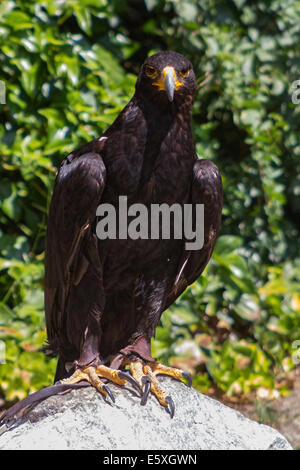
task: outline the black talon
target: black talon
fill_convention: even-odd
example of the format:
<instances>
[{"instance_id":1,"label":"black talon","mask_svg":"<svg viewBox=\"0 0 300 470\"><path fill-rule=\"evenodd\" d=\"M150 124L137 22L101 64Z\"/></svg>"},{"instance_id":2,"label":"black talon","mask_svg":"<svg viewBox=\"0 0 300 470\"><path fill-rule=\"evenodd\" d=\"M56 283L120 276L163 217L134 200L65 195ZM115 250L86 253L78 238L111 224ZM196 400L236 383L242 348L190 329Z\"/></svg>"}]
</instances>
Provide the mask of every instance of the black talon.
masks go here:
<instances>
[{"instance_id":1,"label":"black talon","mask_svg":"<svg viewBox=\"0 0 300 470\"><path fill-rule=\"evenodd\" d=\"M186 379L188 382L187 386L190 387L191 387L192 383L192 377L190 373L183 371L182 373L182 377Z\"/></svg>"},{"instance_id":2,"label":"black talon","mask_svg":"<svg viewBox=\"0 0 300 470\"><path fill-rule=\"evenodd\" d=\"M107 385L103 385L102 389L105 391L112 401L114 404L115 402L115 398L112 392L108 386Z\"/></svg>"},{"instance_id":3,"label":"black talon","mask_svg":"<svg viewBox=\"0 0 300 470\"><path fill-rule=\"evenodd\" d=\"M146 404L149 394L151 386L151 380L149 377L145 376L144 375L141 379L141 380L145 385L144 392L141 401L141 405L143 406Z\"/></svg>"},{"instance_id":4,"label":"black talon","mask_svg":"<svg viewBox=\"0 0 300 470\"><path fill-rule=\"evenodd\" d=\"M129 372L124 371L120 371L118 372L118 376L120 379L124 379L128 381L136 388L137 388L140 393L142 393L142 389L140 385L135 378L128 373Z\"/></svg>"},{"instance_id":5,"label":"black talon","mask_svg":"<svg viewBox=\"0 0 300 470\"><path fill-rule=\"evenodd\" d=\"M175 405L172 398L169 395L168 397L167 395L166 400L168 404L169 405L167 409L170 414L171 418L175 417L174 416L175 409Z\"/></svg>"}]
</instances>

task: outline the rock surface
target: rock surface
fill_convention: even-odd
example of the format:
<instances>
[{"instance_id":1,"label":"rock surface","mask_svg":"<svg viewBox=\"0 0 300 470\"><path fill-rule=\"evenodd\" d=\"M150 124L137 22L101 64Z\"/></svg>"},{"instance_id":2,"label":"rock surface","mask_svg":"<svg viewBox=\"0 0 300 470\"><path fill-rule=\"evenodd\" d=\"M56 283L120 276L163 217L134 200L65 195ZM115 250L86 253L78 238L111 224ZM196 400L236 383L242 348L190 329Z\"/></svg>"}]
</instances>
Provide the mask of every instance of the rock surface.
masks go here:
<instances>
[{"instance_id":1,"label":"rock surface","mask_svg":"<svg viewBox=\"0 0 300 470\"><path fill-rule=\"evenodd\" d=\"M160 381L166 392L172 396L175 404L175 415L172 420L165 409L159 405L155 397L150 396L145 407L140 405L140 397L130 388L119 388L111 383L110 387L116 398L115 404L108 404L96 390L89 388L74 390L63 395L50 397L28 413L26 421L14 427L0 436L0 449L64 449L141 450L180 450L221 449L293 449L286 439L277 431L270 427L259 424L246 418L240 413L178 382L166 377L161 377Z\"/></svg>"}]
</instances>

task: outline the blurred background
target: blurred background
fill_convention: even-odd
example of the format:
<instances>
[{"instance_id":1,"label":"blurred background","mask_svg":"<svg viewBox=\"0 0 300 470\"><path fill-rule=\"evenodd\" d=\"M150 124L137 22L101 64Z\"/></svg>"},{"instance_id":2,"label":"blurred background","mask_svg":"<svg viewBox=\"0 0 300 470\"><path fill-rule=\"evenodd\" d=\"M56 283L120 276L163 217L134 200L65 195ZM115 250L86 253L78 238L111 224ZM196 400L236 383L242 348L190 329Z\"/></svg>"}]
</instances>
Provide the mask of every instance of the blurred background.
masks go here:
<instances>
[{"instance_id":1,"label":"blurred background","mask_svg":"<svg viewBox=\"0 0 300 470\"><path fill-rule=\"evenodd\" d=\"M234 406L248 406L256 419L280 426L284 412L269 405L269 399L281 404L297 390L297 364L300 360L300 174L300 105L292 102L293 82L300 79L300 2L296 0L279 1L211 0L47 0L34 2L25 0L2 0L0 7L0 75L2 95L0 111L0 341L2 356L0 367L0 406L5 407L53 381L56 359L45 358L42 349L46 340L43 308L44 243L48 208L56 171L64 156L78 146L102 134L133 95L136 76L140 66L149 54L168 49L183 53L193 63L199 84L207 78L206 84L198 89L193 112L193 128L198 156L214 161L221 170L224 188L224 205L221 232L211 261L205 272L163 316L153 344L153 354L161 360L192 372L194 387Z\"/></svg>"}]
</instances>

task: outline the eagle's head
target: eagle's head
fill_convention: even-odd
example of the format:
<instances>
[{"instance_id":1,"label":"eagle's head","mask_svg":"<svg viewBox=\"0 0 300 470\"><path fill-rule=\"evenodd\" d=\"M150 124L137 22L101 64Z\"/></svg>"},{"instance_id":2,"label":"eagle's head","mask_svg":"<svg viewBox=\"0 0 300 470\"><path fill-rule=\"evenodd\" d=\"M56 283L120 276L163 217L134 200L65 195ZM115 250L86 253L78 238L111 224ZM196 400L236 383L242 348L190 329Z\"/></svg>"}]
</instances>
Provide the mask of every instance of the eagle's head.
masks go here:
<instances>
[{"instance_id":1,"label":"eagle's head","mask_svg":"<svg viewBox=\"0 0 300 470\"><path fill-rule=\"evenodd\" d=\"M145 61L140 71L136 85L136 95L140 96L150 101L179 104L185 101L191 101L196 91L196 80L192 65L189 60L179 53L171 51L165 51L153 55Z\"/></svg>"}]
</instances>

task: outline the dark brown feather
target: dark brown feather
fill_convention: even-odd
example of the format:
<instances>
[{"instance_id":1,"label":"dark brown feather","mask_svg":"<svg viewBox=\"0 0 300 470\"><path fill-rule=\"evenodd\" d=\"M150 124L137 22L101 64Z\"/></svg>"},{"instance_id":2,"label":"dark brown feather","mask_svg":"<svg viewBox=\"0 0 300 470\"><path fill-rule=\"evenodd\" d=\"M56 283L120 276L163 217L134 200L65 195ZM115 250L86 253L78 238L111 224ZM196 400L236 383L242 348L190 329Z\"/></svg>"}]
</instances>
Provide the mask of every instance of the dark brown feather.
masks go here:
<instances>
[{"instance_id":1,"label":"dark brown feather","mask_svg":"<svg viewBox=\"0 0 300 470\"><path fill-rule=\"evenodd\" d=\"M134 350L135 338L144 337L149 345L162 313L178 296L191 283L200 275L211 256L220 222L222 202L222 188L220 175L215 165L206 160L198 160L194 147L191 125L191 110L197 83L190 63L177 53L160 53L147 60L149 64L159 69L169 64L179 71L188 67L191 71L189 76L175 93L173 103L169 101L165 92L158 91L146 77L142 68L137 82L135 95L101 139L95 140L74 151L64 160L57 177L49 215L46 256L46 317L49 349L59 354L60 358L56 379L60 379L67 375L65 364L74 360L81 364L86 364L97 358L103 360L130 348ZM128 197L128 204L141 203L150 208L151 204L205 204L205 240L203 248L195 252L185 250L184 240L119 240L96 240L95 227L97 222L96 209L99 204L107 202L116 206L120 195ZM149 349L144 355L149 356Z\"/></svg>"}]
</instances>

